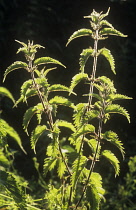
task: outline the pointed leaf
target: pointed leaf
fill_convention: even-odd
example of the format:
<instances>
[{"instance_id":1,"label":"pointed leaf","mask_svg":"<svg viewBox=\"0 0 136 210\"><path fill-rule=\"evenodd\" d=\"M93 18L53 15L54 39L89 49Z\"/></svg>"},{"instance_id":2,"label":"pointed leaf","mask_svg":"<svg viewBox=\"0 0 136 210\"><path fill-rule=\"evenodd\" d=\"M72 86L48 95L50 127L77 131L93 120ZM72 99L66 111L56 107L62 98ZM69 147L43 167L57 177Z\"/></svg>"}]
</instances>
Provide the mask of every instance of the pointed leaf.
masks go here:
<instances>
[{"instance_id":1,"label":"pointed leaf","mask_svg":"<svg viewBox=\"0 0 136 210\"><path fill-rule=\"evenodd\" d=\"M80 74L76 74L72 79L70 87L70 92L72 92L75 87L79 82L83 80L87 80L88 78L88 74L82 73L78 73Z\"/></svg>"},{"instance_id":2,"label":"pointed leaf","mask_svg":"<svg viewBox=\"0 0 136 210\"><path fill-rule=\"evenodd\" d=\"M108 85L110 90L112 93L116 93L116 89L115 89L113 81L112 82L110 78L109 80L109 78L105 76L100 76L102 77L98 77L98 80L102 83ZM103 87L101 91L100 89L101 92L104 91ZM102 86L101 85L101 87L102 87Z\"/></svg>"},{"instance_id":3,"label":"pointed leaf","mask_svg":"<svg viewBox=\"0 0 136 210\"><path fill-rule=\"evenodd\" d=\"M69 139L71 142L71 140L74 141L79 137L82 135L84 135L88 133L94 133L95 131L95 127L94 126L89 124L87 124L83 125L80 129L76 130L78 131L76 132L72 135L71 136Z\"/></svg>"},{"instance_id":4,"label":"pointed leaf","mask_svg":"<svg viewBox=\"0 0 136 210\"><path fill-rule=\"evenodd\" d=\"M73 103L68 99L64 97L58 96L53 97L55 98L50 99L49 103L51 104L62 105L70 107L74 109L75 107Z\"/></svg>"},{"instance_id":5,"label":"pointed leaf","mask_svg":"<svg viewBox=\"0 0 136 210\"><path fill-rule=\"evenodd\" d=\"M87 190L87 200L91 201L90 202L91 210L99 210L100 208L100 203L101 199L103 196L105 191L104 190L102 187L102 178L99 173L93 172L92 172L89 182L89 184Z\"/></svg>"},{"instance_id":6,"label":"pointed leaf","mask_svg":"<svg viewBox=\"0 0 136 210\"><path fill-rule=\"evenodd\" d=\"M66 166L64 162L64 160L63 162L60 158L58 161L58 167L57 171L58 175L60 178L61 179L62 178L64 174L67 169L66 170Z\"/></svg>"},{"instance_id":7,"label":"pointed leaf","mask_svg":"<svg viewBox=\"0 0 136 210\"><path fill-rule=\"evenodd\" d=\"M0 94L1 94L9 98L13 101L14 104L15 102L15 101L12 95L8 89L4 87L0 87Z\"/></svg>"},{"instance_id":8,"label":"pointed leaf","mask_svg":"<svg viewBox=\"0 0 136 210\"><path fill-rule=\"evenodd\" d=\"M44 132L46 129L47 131L47 129L46 125L38 125L32 132L30 142L31 140L31 146L35 153L36 153L35 147L37 142L40 137Z\"/></svg>"},{"instance_id":9,"label":"pointed leaf","mask_svg":"<svg viewBox=\"0 0 136 210\"><path fill-rule=\"evenodd\" d=\"M58 120L54 123L59 127L63 127L71 129L74 133L76 130L73 124L64 120Z\"/></svg>"},{"instance_id":10,"label":"pointed leaf","mask_svg":"<svg viewBox=\"0 0 136 210\"><path fill-rule=\"evenodd\" d=\"M103 48L99 50L98 53L98 54L102 54L108 61L111 67L111 71L112 70L114 74L116 74L115 69L115 64L114 59L110 51L111 50L105 49L107 48Z\"/></svg>"},{"instance_id":11,"label":"pointed leaf","mask_svg":"<svg viewBox=\"0 0 136 210\"><path fill-rule=\"evenodd\" d=\"M127 118L127 119L130 124L130 117L127 111L127 110L124 109L124 108L117 104L110 104L112 105L108 105L105 109L105 113L117 113L123 115Z\"/></svg>"},{"instance_id":12,"label":"pointed leaf","mask_svg":"<svg viewBox=\"0 0 136 210\"><path fill-rule=\"evenodd\" d=\"M0 120L0 126L1 130L4 130L4 132L14 139L18 145L19 145L22 150L22 152L23 150L25 154L26 153L22 145L22 143L20 137L16 131L15 132L14 128L9 125L5 120L1 119Z\"/></svg>"},{"instance_id":13,"label":"pointed leaf","mask_svg":"<svg viewBox=\"0 0 136 210\"><path fill-rule=\"evenodd\" d=\"M115 132L111 131L106 131L103 135L103 139L104 139L110 142L118 148L122 154L122 155L124 159L124 152L125 154L123 144L119 139L118 136Z\"/></svg>"},{"instance_id":14,"label":"pointed leaf","mask_svg":"<svg viewBox=\"0 0 136 210\"><path fill-rule=\"evenodd\" d=\"M87 160L86 156L79 156L74 162L72 168L73 172L71 177L71 181L73 189L75 188L77 183L80 178L81 175L82 177L82 171L84 168L86 164Z\"/></svg>"},{"instance_id":15,"label":"pointed leaf","mask_svg":"<svg viewBox=\"0 0 136 210\"><path fill-rule=\"evenodd\" d=\"M119 31L113 28L104 28L98 33L101 35L112 35L124 37L127 37L127 35L125 35Z\"/></svg>"},{"instance_id":16,"label":"pointed leaf","mask_svg":"<svg viewBox=\"0 0 136 210\"><path fill-rule=\"evenodd\" d=\"M109 7L106 13L100 15L100 20L101 20L107 16L109 15L110 7Z\"/></svg>"},{"instance_id":17,"label":"pointed leaf","mask_svg":"<svg viewBox=\"0 0 136 210\"><path fill-rule=\"evenodd\" d=\"M48 89L49 92L56 91L65 91L69 92L69 88L63 85L59 84L53 84L55 85L51 85Z\"/></svg>"},{"instance_id":18,"label":"pointed leaf","mask_svg":"<svg viewBox=\"0 0 136 210\"><path fill-rule=\"evenodd\" d=\"M114 28L111 23L110 23L106 20L102 20L101 22L100 20L100 24L101 26L105 25L111 27L109 28Z\"/></svg>"},{"instance_id":19,"label":"pointed leaf","mask_svg":"<svg viewBox=\"0 0 136 210\"><path fill-rule=\"evenodd\" d=\"M87 105L87 103L80 103L76 105L76 111L73 115L73 117L74 123L76 127L80 127L83 122L84 124L83 119L83 118Z\"/></svg>"},{"instance_id":20,"label":"pointed leaf","mask_svg":"<svg viewBox=\"0 0 136 210\"><path fill-rule=\"evenodd\" d=\"M119 94L110 94L108 98L109 101L112 101L126 99L132 99L132 98L125 95Z\"/></svg>"},{"instance_id":21,"label":"pointed leaf","mask_svg":"<svg viewBox=\"0 0 136 210\"><path fill-rule=\"evenodd\" d=\"M5 81L5 79L7 75L7 74L16 69L22 68L27 69L28 65L24 62L20 61L17 61L15 62L9 66L6 70L4 74L4 78L3 81Z\"/></svg>"},{"instance_id":22,"label":"pointed leaf","mask_svg":"<svg viewBox=\"0 0 136 210\"><path fill-rule=\"evenodd\" d=\"M119 161L115 155L110 151L109 150L105 150L102 152L102 156L104 156L107 160L111 161L110 162L113 166L115 170L115 175L119 175L120 170Z\"/></svg>"},{"instance_id":23,"label":"pointed leaf","mask_svg":"<svg viewBox=\"0 0 136 210\"><path fill-rule=\"evenodd\" d=\"M49 63L61 65L61 66L65 67L62 63L57 60L50 57L43 57L36 59L34 62L35 65L50 64Z\"/></svg>"},{"instance_id":24,"label":"pointed leaf","mask_svg":"<svg viewBox=\"0 0 136 210\"><path fill-rule=\"evenodd\" d=\"M94 49L88 48L90 49L84 49L80 55L81 55L79 65L80 63L80 69L82 73L84 73L84 69L87 61L89 57L93 55Z\"/></svg>"},{"instance_id":25,"label":"pointed leaf","mask_svg":"<svg viewBox=\"0 0 136 210\"><path fill-rule=\"evenodd\" d=\"M83 36L91 36L92 34L92 30L88 29L81 29L77 31L72 34L68 40L68 41L66 45L67 46L73 39Z\"/></svg>"},{"instance_id":26,"label":"pointed leaf","mask_svg":"<svg viewBox=\"0 0 136 210\"><path fill-rule=\"evenodd\" d=\"M23 119L23 124L25 131L26 132L27 132L27 128L31 119L32 118L34 114L41 112L43 109L43 107L41 103L37 104L36 106L32 107L29 108L25 113Z\"/></svg>"},{"instance_id":27,"label":"pointed leaf","mask_svg":"<svg viewBox=\"0 0 136 210\"><path fill-rule=\"evenodd\" d=\"M56 159L58 158L45 158L43 167L44 169L43 171L44 173L45 176L49 170L50 172L53 168L54 169L55 166L58 160Z\"/></svg>"},{"instance_id":28,"label":"pointed leaf","mask_svg":"<svg viewBox=\"0 0 136 210\"><path fill-rule=\"evenodd\" d=\"M87 140L87 142L93 153L95 154L98 143L99 142L95 139L89 139L91 140ZM101 150L101 146L99 145L98 151L97 154L97 158L99 158L100 150Z\"/></svg>"}]
</instances>

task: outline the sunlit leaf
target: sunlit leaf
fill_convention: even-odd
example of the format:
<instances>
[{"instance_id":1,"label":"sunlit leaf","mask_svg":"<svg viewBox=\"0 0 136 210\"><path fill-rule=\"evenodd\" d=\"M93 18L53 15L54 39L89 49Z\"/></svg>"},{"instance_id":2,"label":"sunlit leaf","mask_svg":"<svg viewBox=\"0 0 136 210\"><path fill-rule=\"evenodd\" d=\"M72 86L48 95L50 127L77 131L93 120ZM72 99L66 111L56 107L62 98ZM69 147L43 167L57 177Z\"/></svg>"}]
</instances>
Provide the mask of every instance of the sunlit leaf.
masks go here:
<instances>
[{"instance_id":1,"label":"sunlit leaf","mask_svg":"<svg viewBox=\"0 0 136 210\"><path fill-rule=\"evenodd\" d=\"M68 40L68 41L66 45L67 46L73 39L83 36L91 36L92 34L92 30L88 29L81 29L77 31L72 34Z\"/></svg>"}]
</instances>

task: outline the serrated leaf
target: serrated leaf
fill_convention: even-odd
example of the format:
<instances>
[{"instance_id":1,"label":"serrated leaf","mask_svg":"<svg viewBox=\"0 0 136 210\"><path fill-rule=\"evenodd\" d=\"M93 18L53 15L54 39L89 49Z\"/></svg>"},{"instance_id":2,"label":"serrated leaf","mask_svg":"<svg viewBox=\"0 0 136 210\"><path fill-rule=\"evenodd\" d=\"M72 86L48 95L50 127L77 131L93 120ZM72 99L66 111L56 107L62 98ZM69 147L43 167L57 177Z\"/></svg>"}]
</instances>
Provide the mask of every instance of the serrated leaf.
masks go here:
<instances>
[{"instance_id":1,"label":"serrated leaf","mask_svg":"<svg viewBox=\"0 0 136 210\"><path fill-rule=\"evenodd\" d=\"M37 142L40 137L44 132L46 129L47 131L47 129L46 125L38 125L32 132L30 142L31 140L31 146L35 153L36 153L35 147Z\"/></svg>"},{"instance_id":2,"label":"serrated leaf","mask_svg":"<svg viewBox=\"0 0 136 210\"><path fill-rule=\"evenodd\" d=\"M109 101L121 100L126 99L132 99L132 98L125 95L119 94L110 94L108 98Z\"/></svg>"},{"instance_id":3,"label":"serrated leaf","mask_svg":"<svg viewBox=\"0 0 136 210\"><path fill-rule=\"evenodd\" d=\"M76 111L73 115L73 117L74 123L76 127L80 127L83 122L83 117L86 109L87 103L80 103L76 105Z\"/></svg>"},{"instance_id":4,"label":"serrated leaf","mask_svg":"<svg viewBox=\"0 0 136 210\"><path fill-rule=\"evenodd\" d=\"M1 94L9 98L13 101L14 104L15 102L15 101L13 97L13 96L8 89L4 87L0 87L0 94Z\"/></svg>"},{"instance_id":5,"label":"serrated leaf","mask_svg":"<svg viewBox=\"0 0 136 210\"><path fill-rule=\"evenodd\" d=\"M110 142L118 148L122 154L122 155L124 159L124 152L125 154L123 144L119 139L118 136L115 132L111 131L106 131L102 136L104 137L102 138Z\"/></svg>"},{"instance_id":6,"label":"serrated leaf","mask_svg":"<svg viewBox=\"0 0 136 210\"><path fill-rule=\"evenodd\" d=\"M98 142L96 139L89 139L91 140L87 140L87 142L93 153L97 152L96 151L97 146ZM98 150L97 154L97 158L98 158L100 153L101 148L100 144Z\"/></svg>"},{"instance_id":7,"label":"serrated leaf","mask_svg":"<svg viewBox=\"0 0 136 210\"><path fill-rule=\"evenodd\" d=\"M127 35L125 35L119 31L113 28L104 28L98 33L101 35L112 35L124 37L127 37Z\"/></svg>"},{"instance_id":8,"label":"serrated leaf","mask_svg":"<svg viewBox=\"0 0 136 210\"><path fill-rule=\"evenodd\" d=\"M102 197L103 197L105 191L104 190L102 187L102 178L100 174L95 172L92 172L91 176L90 177L89 184L87 190L87 197L90 202L91 210L99 210L100 206L100 202ZM88 172L87 174L87 176L89 172L87 171Z\"/></svg>"},{"instance_id":9,"label":"serrated leaf","mask_svg":"<svg viewBox=\"0 0 136 210\"><path fill-rule=\"evenodd\" d=\"M55 158L45 158L43 168L43 172L45 176L49 170L50 172L53 168L54 170L55 165L56 165L58 160Z\"/></svg>"},{"instance_id":10,"label":"serrated leaf","mask_svg":"<svg viewBox=\"0 0 136 210\"><path fill-rule=\"evenodd\" d=\"M49 92L56 91L65 91L69 92L69 88L63 85L59 84L53 84L55 85L51 85L48 89Z\"/></svg>"},{"instance_id":11,"label":"serrated leaf","mask_svg":"<svg viewBox=\"0 0 136 210\"><path fill-rule=\"evenodd\" d=\"M92 34L92 30L88 29L83 29L85 28L81 29L77 31L76 31L72 34L68 40L67 45L66 43L66 47L73 39L83 36L91 36Z\"/></svg>"},{"instance_id":12,"label":"serrated leaf","mask_svg":"<svg viewBox=\"0 0 136 210\"><path fill-rule=\"evenodd\" d=\"M34 61L34 65L39 65L52 63L53 64L57 64L63 66L65 68L66 68L62 63L57 60L50 57L43 57L39 58Z\"/></svg>"},{"instance_id":13,"label":"serrated leaf","mask_svg":"<svg viewBox=\"0 0 136 210\"><path fill-rule=\"evenodd\" d=\"M88 120L89 121L95 118L99 118L98 117L100 113L98 110L90 110L92 111L87 111L86 114L85 114Z\"/></svg>"},{"instance_id":14,"label":"serrated leaf","mask_svg":"<svg viewBox=\"0 0 136 210\"><path fill-rule=\"evenodd\" d=\"M106 20L102 20L101 22L100 20L100 24L101 26L105 25L111 27L109 28L114 28L111 23L110 23Z\"/></svg>"},{"instance_id":15,"label":"serrated leaf","mask_svg":"<svg viewBox=\"0 0 136 210\"><path fill-rule=\"evenodd\" d=\"M60 158L58 161L58 167L57 171L58 175L60 178L60 180L63 176L66 170L66 166L64 162L64 160L63 162Z\"/></svg>"},{"instance_id":16,"label":"serrated leaf","mask_svg":"<svg viewBox=\"0 0 136 210\"><path fill-rule=\"evenodd\" d=\"M80 63L79 61L80 67L80 69L82 73L84 73L84 69L87 61L89 57L93 55L94 49L88 48L90 49L84 49L80 55L81 56L80 59Z\"/></svg>"},{"instance_id":17,"label":"serrated leaf","mask_svg":"<svg viewBox=\"0 0 136 210\"><path fill-rule=\"evenodd\" d=\"M103 156L108 160L110 161L110 162L113 166L115 170L115 175L119 175L120 170L119 161L115 155L110 151L109 150L105 150L100 154Z\"/></svg>"},{"instance_id":18,"label":"serrated leaf","mask_svg":"<svg viewBox=\"0 0 136 210\"><path fill-rule=\"evenodd\" d=\"M127 119L130 124L130 117L127 111L127 110L124 109L124 108L117 104L112 104L108 105L105 109L105 113L117 113L123 115L127 118Z\"/></svg>"},{"instance_id":19,"label":"serrated leaf","mask_svg":"<svg viewBox=\"0 0 136 210\"><path fill-rule=\"evenodd\" d=\"M115 89L113 81L112 82L110 78L109 80L109 78L105 76L100 76L102 77L98 77L98 81L100 81L100 82L109 86L109 90L113 93L116 93L116 89ZM100 89L101 92L105 90L104 89L101 85L102 89L103 90Z\"/></svg>"},{"instance_id":20,"label":"serrated leaf","mask_svg":"<svg viewBox=\"0 0 136 210\"><path fill-rule=\"evenodd\" d=\"M20 137L16 131L15 132L14 128L9 125L5 120L1 119L0 120L0 126L1 130L4 130L4 132L14 139L18 145L19 145L23 152L24 151L26 153L22 145L22 143Z\"/></svg>"},{"instance_id":21,"label":"serrated leaf","mask_svg":"<svg viewBox=\"0 0 136 210\"><path fill-rule=\"evenodd\" d=\"M75 107L73 103L68 99L64 97L58 96L53 97L55 98L50 99L49 103L51 104L62 105L70 107L74 109Z\"/></svg>"},{"instance_id":22,"label":"serrated leaf","mask_svg":"<svg viewBox=\"0 0 136 210\"><path fill-rule=\"evenodd\" d=\"M86 164L87 160L86 156L79 156L74 162L72 168L73 173L72 174L71 179L71 183L74 190L75 188L75 187L77 183L80 178L81 175L82 177L82 171L84 168Z\"/></svg>"},{"instance_id":23,"label":"serrated leaf","mask_svg":"<svg viewBox=\"0 0 136 210\"><path fill-rule=\"evenodd\" d=\"M7 74L16 69L22 68L27 69L28 65L24 62L20 61L17 61L15 62L9 66L6 70L4 74L4 78L3 81L5 81L5 79L7 75Z\"/></svg>"},{"instance_id":24,"label":"serrated leaf","mask_svg":"<svg viewBox=\"0 0 136 210\"><path fill-rule=\"evenodd\" d=\"M94 126L89 124L86 124L84 125L80 128L76 131L78 132L76 132L72 135L70 136L72 137L69 137L70 142L71 141L76 141L74 140L78 139L78 137L81 137L79 136L84 135L88 133L94 133L95 131L95 127Z\"/></svg>"},{"instance_id":25,"label":"serrated leaf","mask_svg":"<svg viewBox=\"0 0 136 210\"><path fill-rule=\"evenodd\" d=\"M109 63L111 67L111 71L112 70L114 74L116 74L115 69L115 63L114 58L111 53L110 50L107 49L107 48L103 48L99 50L98 53L98 54L102 54L107 60Z\"/></svg>"},{"instance_id":26,"label":"serrated leaf","mask_svg":"<svg viewBox=\"0 0 136 210\"><path fill-rule=\"evenodd\" d=\"M58 120L55 122L55 126L56 125L59 127L63 127L71 129L74 133L76 130L73 124L64 120Z\"/></svg>"},{"instance_id":27,"label":"serrated leaf","mask_svg":"<svg viewBox=\"0 0 136 210\"><path fill-rule=\"evenodd\" d=\"M10 166L10 163L6 156L1 148L0 149L0 168L2 166L7 168L8 167Z\"/></svg>"},{"instance_id":28,"label":"serrated leaf","mask_svg":"<svg viewBox=\"0 0 136 210\"><path fill-rule=\"evenodd\" d=\"M78 73L80 74L76 74L72 79L71 84L69 90L70 88L69 92L70 90L70 94L78 83L79 85L79 82L83 80L87 80L88 78L88 74L84 73Z\"/></svg>"},{"instance_id":29,"label":"serrated leaf","mask_svg":"<svg viewBox=\"0 0 136 210\"><path fill-rule=\"evenodd\" d=\"M30 122L30 121L34 114L41 112L43 109L43 107L41 103L38 103L36 106L32 107L29 108L25 113L23 119L23 127L24 125L25 132L27 132L27 128Z\"/></svg>"},{"instance_id":30,"label":"serrated leaf","mask_svg":"<svg viewBox=\"0 0 136 210\"><path fill-rule=\"evenodd\" d=\"M25 100L26 102L28 98L36 95L37 93L37 91L33 84L33 80L32 79L28 79L30 80L25 81L21 87L21 90L20 97L16 103L16 105L22 101L24 102ZM49 85L46 78L35 78L35 83L39 85L39 89L40 88L42 87L44 90L46 92Z\"/></svg>"}]
</instances>

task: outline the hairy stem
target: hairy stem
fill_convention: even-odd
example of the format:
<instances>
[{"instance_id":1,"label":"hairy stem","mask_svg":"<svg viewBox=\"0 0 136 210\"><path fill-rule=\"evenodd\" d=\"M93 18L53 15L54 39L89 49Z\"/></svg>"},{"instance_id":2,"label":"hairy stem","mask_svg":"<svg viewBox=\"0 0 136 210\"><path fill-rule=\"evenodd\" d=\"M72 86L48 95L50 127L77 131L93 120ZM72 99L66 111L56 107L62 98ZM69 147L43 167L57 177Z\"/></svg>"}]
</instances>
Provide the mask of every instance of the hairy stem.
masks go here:
<instances>
[{"instance_id":1,"label":"hairy stem","mask_svg":"<svg viewBox=\"0 0 136 210\"><path fill-rule=\"evenodd\" d=\"M30 73L31 71L31 75L33 82L33 83L38 93L38 95L39 99L42 104L44 111L44 112L48 118L49 125L51 130L53 131L53 119L52 115L51 110L49 110L48 106L49 105L45 105L44 100L47 100L45 101L46 103L47 104L48 104L48 102L47 98L43 99L43 97L39 88L38 84L36 83L33 69L32 65L32 61L30 59L29 64L29 68L31 69ZM63 155L59 141L58 140L58 145L60 154L65 165L70 176L71 176L71 173L67 163Z\"/></svg>"},{"instance_id":2,"label":"hairy stem","mask_svg":"<svg viewBox=\"0 0 136 210\"><path fill-rule=\"evenodd\" d=\"M97 59L98 55L97 57L98 45L98 34L99 30L97 29L95 33L94 49L94 53L93 68L91 78L89 93L88 102L88 107L87 111L90 111L91 109L92 101L94 86L95 77L96 73L97 65ZM97 155L99 148L100 143L100 139L99 137L101 134L102 124L102 120L99 120L98 136L98 140L96 150L90 167L90 171L86 182L83 188L82 194L79 200L76 205L75 209L77 209L77 207L78 207L80 203L83 198L84 194L86 191L87 187L91 174L92 173L94 168Z\"/></svg>"}]
</instances>

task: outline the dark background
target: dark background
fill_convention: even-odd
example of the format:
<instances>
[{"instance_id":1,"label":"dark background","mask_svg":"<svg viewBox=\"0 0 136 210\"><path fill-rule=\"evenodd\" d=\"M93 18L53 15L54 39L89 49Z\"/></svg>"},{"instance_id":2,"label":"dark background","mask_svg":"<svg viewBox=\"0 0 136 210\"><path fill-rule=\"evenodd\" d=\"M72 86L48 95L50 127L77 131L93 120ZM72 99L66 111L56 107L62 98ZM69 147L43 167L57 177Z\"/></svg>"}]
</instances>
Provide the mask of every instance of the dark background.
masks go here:
<instances>
[{"instance_id":1,"label":"dark background","mask_svg":"<svg viewBox=\"0 0 136 210\"><path fill-rule=\"evenodd\" d=\"M83 48L86 48L94 43L90 43L88 39L82 38L76 40L70 43L68 47L65 46L68 39L73 32L81 28L89 28L89 21L82 16L89 15L94 8L98 12L102 11L105 13L110 6L111 10L107 19L115 28L128 36L127 38L111 37L106 41L101 41L101 46L104 46L111 50L116 62L116 76L111 73L108 65L108 70L103 69L100 75L106 75L115 81L115 86L119 93L133 97L133 100L120 102L129 111L131 118L131 123L129 124L125 118L116 115L108 125L110 129L116 131L124 144L126 153L126 158L124 162L121 159L121 176L122 178L127 171L126 161L127 163L129 157L136 155L135 119L136 115L135 108L136 102L135 98L136 84L135 55L136 57L136 25L135 21L136 5L136 0L74 0L0 0L0 66L1 86L8 88L17 100L19 97L20 87L25 80L29 78L29 75L24 71L16 71L8 75L8 76L4 84L2 82L3 74L6 68L12 63L17 60L22 60L22 54L15 54L20 45L14 41L16 39L27 43L27 40L32 40L36 43L43 45L46 48L39 50L37 56L49 56L59 60L68 68L65 69L61 68L54 73L53 72L51 78L52 83L59 83L69 85L71 80L72 76L78 72L79 64L79 56ZM22 120L23 114L27 108L25 104L20 104L18 108L12 109L12 104L10 100L4 97L1 102L2 117L20 134L24 147L29 155L26 156L20 152L15 163L16 168L21 171L22 175L29 179L36 173L32 165L33 152L30 147L29 138L24 132L22 126ZM44 151L40 149L39 156L39 161L42 161ZM12 141L10 143L14 149L19 149ZM100 60L102 66L104 61Z\"/></svg>"}]
</instances>

